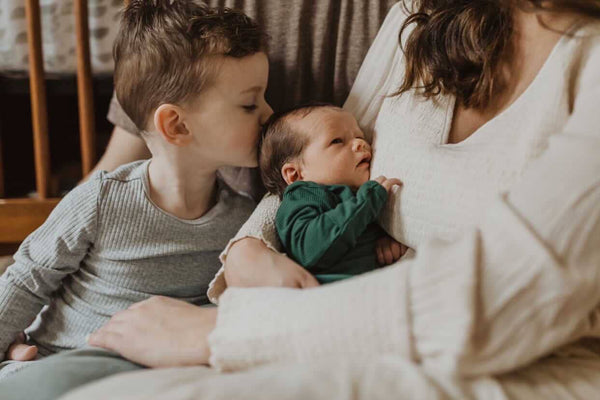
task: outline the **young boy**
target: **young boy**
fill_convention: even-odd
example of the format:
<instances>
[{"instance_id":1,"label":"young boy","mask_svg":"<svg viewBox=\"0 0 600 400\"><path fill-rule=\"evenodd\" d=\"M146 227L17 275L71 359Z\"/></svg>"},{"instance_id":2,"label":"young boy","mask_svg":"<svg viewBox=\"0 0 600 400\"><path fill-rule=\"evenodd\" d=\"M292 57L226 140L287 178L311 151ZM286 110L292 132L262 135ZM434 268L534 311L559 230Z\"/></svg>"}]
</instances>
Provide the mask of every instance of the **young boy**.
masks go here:
<instances>
[{"instance_id":1,"label":"young boy","mask_svg":"<svg viewBox=\"0 0 600 400\"><path fill-rule=\"evenodd\" d=\"M392 186L401 184L400 180L381 177L369 181L370 172L371 148L353 116L340 108L326 104L316 104L297 108L272 116L263 128L263 135L260 150L259 163L264 184L271 193L279 196L282 200L276 216L276 228L282 243L292 258L313 273L322 284L365 272L397 260L407 249L389 237L374 222L385 203Z\"/></svg>"},{"instance_id":2,"label":"young boy","mask_svg":"<svg viewBox=\"0 0 600 400\"><path fill-rule=\"evenodd\" d=\"M253 167L257 165L256 149L260 128L272 111L264 99L268 75L265 36L259 27L244 14L228 9L218 11L187 0L131 0L124 11L120 31L115 43L115 89L121 105L140 130L152 154L152 159L125 165L111 173L99 172L67 195L59 204L44 224L24 241L15 256L15 262L0 279L0 358L17 335L27 328L28 343L37 346L42 357L64 350L86 346L86 337L106 323L114 313L155 295L170 296L196 304L205 304L208 283L219 267L218 254L251 213L255 205L253 201L232 191L215 173L221 166ZM0 362L0 376L16 369L16 363Z\"/></svg>"}]
</instances>

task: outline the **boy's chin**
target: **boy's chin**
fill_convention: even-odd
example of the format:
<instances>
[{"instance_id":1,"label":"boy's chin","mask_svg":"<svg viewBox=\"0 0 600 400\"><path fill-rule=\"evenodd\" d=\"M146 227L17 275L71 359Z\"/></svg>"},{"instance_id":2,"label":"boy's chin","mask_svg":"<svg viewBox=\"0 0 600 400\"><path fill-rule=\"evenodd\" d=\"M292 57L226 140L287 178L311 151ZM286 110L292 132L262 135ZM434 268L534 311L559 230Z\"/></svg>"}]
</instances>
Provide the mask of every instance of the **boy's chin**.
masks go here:
<instances>
[{"instance_id":1,"label":"boy's chin","mask_svg":"<svg viewBox=\"0 0 600 400\"><path fill-rule=\"evenodd\" d=\"M246 163L244 163L238 166L245 168L256 168L258 167L258 163L255 159L254 161L250 161Z\"/></svg>"},{"instance_id":2,"label":"boy's chin","mask_svg":"<svg viewBox=\"0 0 600 400\"><path fill-rule=\"evenodd\" d=\"M232 160L229 164L229 166L234 167L250 168L254 168L258 167L258 162L256 158L249 158L245 160Z\"/></svg>"}]
</instances>

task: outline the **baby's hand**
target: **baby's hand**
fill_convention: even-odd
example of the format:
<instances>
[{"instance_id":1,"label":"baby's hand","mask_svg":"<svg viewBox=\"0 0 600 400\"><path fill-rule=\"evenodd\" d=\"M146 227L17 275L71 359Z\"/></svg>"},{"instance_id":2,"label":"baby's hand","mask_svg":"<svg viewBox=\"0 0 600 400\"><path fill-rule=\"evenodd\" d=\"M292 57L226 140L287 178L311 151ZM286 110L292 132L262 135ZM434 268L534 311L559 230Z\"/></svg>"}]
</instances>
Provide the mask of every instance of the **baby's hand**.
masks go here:
<instances>
[{"instance_id":1,"label":"baby's hand","mask_svg":"<svg viewBox=\"0 0 600 400\"><path fill-rule=\"evenodd\" d=\"M387 235L377 240L376 247L375 246L377 258L378 263L383 266L392 264L405 254L408 248Z\"/></svg>"},{"instance_id":2,"label":"baby's hand","mask_svg":"<svg viewBox=\"0 0 600 400\"><path fill-rule=\"evenodd\" d=\"M394 178L389 178L389 179L384 176L380 176L374 179L378 183L385 188L388 194L390 193L392 187L395 185L401 186L402 182L398 179Z\"/></svg>"}]
</instances>

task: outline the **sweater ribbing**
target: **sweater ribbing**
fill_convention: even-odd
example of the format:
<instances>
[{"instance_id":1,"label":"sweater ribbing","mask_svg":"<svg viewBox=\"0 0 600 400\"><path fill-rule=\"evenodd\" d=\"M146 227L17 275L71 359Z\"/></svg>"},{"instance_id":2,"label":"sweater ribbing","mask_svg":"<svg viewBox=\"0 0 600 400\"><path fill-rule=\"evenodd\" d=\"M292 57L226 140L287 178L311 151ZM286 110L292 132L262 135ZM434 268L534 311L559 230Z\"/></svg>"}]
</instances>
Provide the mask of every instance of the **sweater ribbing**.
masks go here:
<instances>
[{"instance_id":1,"label":"sweater ribbing","mask_svg":"<svg viewBox=\"0 0 600 400\"><path fill-rule=\"evenodd\" d=\"M128 164L111 173L100 172L68 194L59 204L45 223L25 240L15 256L15 262L0 279L0 353L4 352L17 333L28 327L44 305L49 305L28 331L32 342L40 346L43 354L85 346L86 336L102 326L114 313L151 296L160 295L173 297L197 304L207 303L206 291L210 280L220 266L218 255L229 239L237 230L255 207L253 201L237 194L218 179L219 191L217 204L197 220L182 220L161 210L150 201L148 194L147 161Z\"/></svg>"}]
</instances>

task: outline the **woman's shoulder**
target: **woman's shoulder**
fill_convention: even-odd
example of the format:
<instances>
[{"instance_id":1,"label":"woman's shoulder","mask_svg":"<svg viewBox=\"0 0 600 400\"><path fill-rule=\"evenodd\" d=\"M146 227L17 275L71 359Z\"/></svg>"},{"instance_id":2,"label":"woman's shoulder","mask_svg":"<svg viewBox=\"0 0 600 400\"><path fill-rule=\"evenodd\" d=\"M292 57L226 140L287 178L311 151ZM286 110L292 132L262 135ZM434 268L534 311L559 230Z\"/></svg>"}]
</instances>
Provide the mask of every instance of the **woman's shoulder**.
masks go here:
<instances>
[{"instance_id":1,"label":"woman's shoulder","mask_svg":"<svg viewBox=\"0 0 600 400\"><path fill-rule=\"evenodd\" d=\"M600 82L600 20L598 20L574 27L571 31L565 34L565 43L564 50L565 54L561 57L563 63L568 65L569 80L572 86L571 89L575 96L582 91L596 90Z\"/></svg>"},{"instance_id":2,"label":"woman's shoulder","mask_svg":"<svg viewBox=\"0 0 600 400\"><path fill-rule=\"evenodd\" d=\"M406 19L412 12L411 10L412 6L411 1L399 1L390 8L382 25L380 29L380 33L386 33L391 30L399 31Z\"/></svg>"},{"instance_id":3,"label":"woman's shoulder","mask_svg":"<svg viewBox=\"0 0 600 400\"><path fill-rule=\"evenodd\" d=\"M578 63L585 62L589 59L593 59L597 58L600 51L600 20L590 21L591 22L577 24L570 28L564 35L565 48L569 48L576 51L572 51L572 57L581 59L582 60Z\"/></svg>"}]
</instances>

